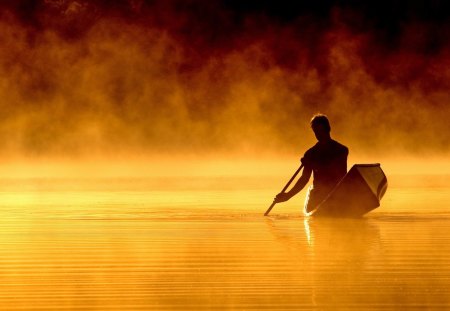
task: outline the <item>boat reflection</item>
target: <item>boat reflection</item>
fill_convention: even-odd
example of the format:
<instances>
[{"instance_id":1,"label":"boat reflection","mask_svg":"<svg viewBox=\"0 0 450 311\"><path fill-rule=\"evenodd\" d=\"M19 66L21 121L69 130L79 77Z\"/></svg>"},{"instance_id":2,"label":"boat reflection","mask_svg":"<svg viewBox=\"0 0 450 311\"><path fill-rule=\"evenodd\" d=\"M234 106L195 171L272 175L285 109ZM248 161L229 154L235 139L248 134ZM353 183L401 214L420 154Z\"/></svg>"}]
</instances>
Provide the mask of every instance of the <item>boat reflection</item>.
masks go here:
<instances>
[{"instance_id":1,"label":"boat reflection","mask_svg":"<svg viewBox=\"0 0 450 311\"><path fill-rule=\"evenodd\" d=\"M379 265L380 254L383 250L383 246L380 240L380 232L377 222L365 218L355 219L318 218L304 217L306 218L292 220L274 219L266 222L275 241L284 248L286 255L290 257L292 275L304 286L308 287L310 304L316 307L330 307L347 306L347 302L368 298L361 297L363 289L371 283L370 275ZM355 285L362 286L360 290ZM295 263L291 260L295 258Z\"/></svg>"}]
</instances>

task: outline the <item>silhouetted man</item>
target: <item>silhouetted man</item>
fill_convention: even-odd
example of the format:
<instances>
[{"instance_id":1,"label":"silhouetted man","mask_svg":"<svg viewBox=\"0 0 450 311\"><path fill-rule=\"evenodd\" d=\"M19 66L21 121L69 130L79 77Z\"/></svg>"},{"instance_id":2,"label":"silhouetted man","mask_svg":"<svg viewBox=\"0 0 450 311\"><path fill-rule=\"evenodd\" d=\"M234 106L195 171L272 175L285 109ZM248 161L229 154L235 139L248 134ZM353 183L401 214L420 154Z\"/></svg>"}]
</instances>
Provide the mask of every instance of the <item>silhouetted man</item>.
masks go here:
<instances>
[{"instance_id":1,"label":"silhouetted man","mask_svg":"<svg viewBox=\"0 0 450 311\"><path fill-rule=\"evenodd\" d=\"M275 203L283 202L288 200L302 190L308 182L313 171L314 176L313 185L309 187L309 192L305 201L305 213L308 213L315 209L318 204L328 195L333 188L347 172L347 166L348 148L332 139L330 135L331 128L328 119L325 115L317 114L311 120L311 127L318 141L313 147L306 151L301 161L304 166L302 175L290 191L283 193L279 193L275 199Z\"/></svg>"}]
</instances>

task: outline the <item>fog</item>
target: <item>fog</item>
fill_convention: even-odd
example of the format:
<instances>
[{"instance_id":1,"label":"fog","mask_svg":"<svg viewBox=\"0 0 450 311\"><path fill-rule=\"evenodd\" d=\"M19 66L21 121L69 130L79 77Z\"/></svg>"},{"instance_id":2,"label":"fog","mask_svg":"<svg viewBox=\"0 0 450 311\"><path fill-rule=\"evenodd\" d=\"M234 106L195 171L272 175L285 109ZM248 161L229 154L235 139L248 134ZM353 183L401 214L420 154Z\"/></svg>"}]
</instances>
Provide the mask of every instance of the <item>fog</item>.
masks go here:
<instances>
[{"instance_id":1,"label":"fog","mask_svg":"<svg viewBox=\"0 0 450 311\"><path fill-rule=\"evenodd\" d=\"M395 32L363 21L362 12L335 7L330 8L329 14L317 16L300 12L295 18L281 18L259 11L244 12L217 1L208 2L150 1L119 1L117 6L108 6L101 1L23 1L16 5L4 3L1 8L0 35L0 95L1 101L0 154L3 159L78 159L165 157L232 155L300 156L315 141L309 126L310 117L317 112L328 114L331 122L333 137L348 146L356 160L370 158L423 157L446 158L450 150L448 123L450 115L450 64L449 23L411 17L395 24Z\"/></svg>"}]
</instances>

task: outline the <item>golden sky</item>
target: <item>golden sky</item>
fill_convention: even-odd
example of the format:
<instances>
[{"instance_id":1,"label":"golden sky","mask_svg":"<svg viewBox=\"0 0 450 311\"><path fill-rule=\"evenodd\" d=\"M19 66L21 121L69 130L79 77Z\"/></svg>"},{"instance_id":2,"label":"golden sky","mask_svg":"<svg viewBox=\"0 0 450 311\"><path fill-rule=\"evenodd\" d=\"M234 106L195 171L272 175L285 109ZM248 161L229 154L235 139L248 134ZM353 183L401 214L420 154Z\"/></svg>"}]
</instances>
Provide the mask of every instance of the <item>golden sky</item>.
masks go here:
<instances>
[{"instance_id":1,"label":"golden sky","mask_svg":"<svg viewBox=\"0 0 450 311\"><path fill-rule=\"evenodd\" d=\"M249 2L245 5L237 1L116 1L114 6L104 1L25 1L1 5L0 10L0 112L0 153L4 156L60 156L133 154L233 152L302 152L315 141L309 127L309 120L314 113L321 112L330 116L333 137L349 146L351 151L373 154L446 155L450 149L449 121L450 117L450 28L447 14L440 13L446 4L439 1L422 8L420 1L400 2L386 10L388 1L356 5L351 1L323 1L322 5L294 5L281 1Z\"/></svg>"}]
</instances>

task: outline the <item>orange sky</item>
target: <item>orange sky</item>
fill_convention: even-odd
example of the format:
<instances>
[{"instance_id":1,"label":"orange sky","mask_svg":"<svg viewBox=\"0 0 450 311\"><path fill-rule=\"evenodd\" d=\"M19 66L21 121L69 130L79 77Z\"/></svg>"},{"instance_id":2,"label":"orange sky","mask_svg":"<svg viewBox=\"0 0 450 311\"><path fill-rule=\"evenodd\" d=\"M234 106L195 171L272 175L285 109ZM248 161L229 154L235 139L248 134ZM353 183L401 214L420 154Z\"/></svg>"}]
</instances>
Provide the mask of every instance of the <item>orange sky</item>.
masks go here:
<instances>
[{"instance_id":1,"label":"orange sky","mask_svg":"<svg viewBox=\"0 0 450 311\"><path fill-rule=\"evenodd\" d=\"M3 157L79 156L128 154L231 153L275 152L300 154L315 141L308 124L313 113L322 112L330 116L333 136L359 154L448 155L450 143L449 125L450 111L450 63L449 24L446 16L434 19L418 14L396 19L395 12L390 14L391 24L380 24L377 18L365 16L365 9L331 4L325 12L318 8L298 8L292 15L280 4L280 14L269 5L244 8L231 1L173 1L118 1L116 6L104 5L104 1L22 1L17 4L2 4L0 25L0 95L1 100L0 152ZM414 6L408 13L417 13Z\"/></svg>"}]
</instances>

